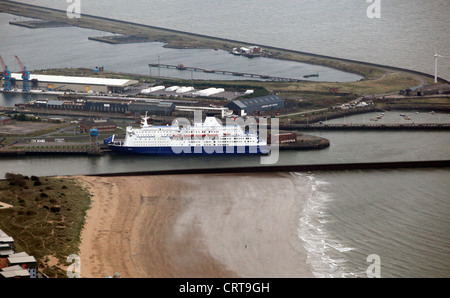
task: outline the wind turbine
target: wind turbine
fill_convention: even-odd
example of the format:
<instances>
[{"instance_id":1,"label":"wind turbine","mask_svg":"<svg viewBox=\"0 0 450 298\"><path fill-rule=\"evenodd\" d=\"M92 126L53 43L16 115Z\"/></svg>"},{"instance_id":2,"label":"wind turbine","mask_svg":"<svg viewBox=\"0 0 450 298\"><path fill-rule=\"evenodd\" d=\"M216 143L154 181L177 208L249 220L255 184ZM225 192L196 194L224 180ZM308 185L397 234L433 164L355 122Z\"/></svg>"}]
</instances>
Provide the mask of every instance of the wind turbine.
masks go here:
<instances>
[{"instance_id":1,"label":"wind turbine","mask_svg":"<svg viewBox=\"0 0 450 298\"><path fill-rule=\"evenodd\" d=\"M436 85L437 81L437 66L438 68L437 63L438 57L444 57L438 54L437 55L436 47L435 49L435 53L434 57L435 63L435 71L434 82Z\"/></svg>"}]
</instances>

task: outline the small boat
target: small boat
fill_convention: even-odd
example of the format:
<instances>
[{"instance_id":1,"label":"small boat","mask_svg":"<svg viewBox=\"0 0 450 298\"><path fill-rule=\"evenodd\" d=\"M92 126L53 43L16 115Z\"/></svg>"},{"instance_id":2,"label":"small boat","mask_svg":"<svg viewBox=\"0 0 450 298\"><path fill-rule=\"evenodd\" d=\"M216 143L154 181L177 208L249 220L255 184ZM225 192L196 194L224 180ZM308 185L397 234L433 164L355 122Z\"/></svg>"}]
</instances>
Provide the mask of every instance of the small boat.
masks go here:
<instances>
[{"instance_id":1,"label":"small boat","mask_svg":"<svg viewBox=\"0 0 450 298\"><path fill-rule=\"evenodd\" d=\"M242 54L239 50L238 48L233 48L231 52L232 54L237 56L241 56Z\"/></svg>"}]
</instances>

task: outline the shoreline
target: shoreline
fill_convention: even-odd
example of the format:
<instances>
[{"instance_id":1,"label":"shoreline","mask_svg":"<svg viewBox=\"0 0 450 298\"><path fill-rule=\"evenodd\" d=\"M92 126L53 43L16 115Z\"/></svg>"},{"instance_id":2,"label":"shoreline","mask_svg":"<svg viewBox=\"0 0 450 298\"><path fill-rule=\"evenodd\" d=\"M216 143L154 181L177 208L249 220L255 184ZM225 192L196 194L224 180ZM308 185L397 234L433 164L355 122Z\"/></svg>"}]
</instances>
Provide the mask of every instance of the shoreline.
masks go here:
<instances>
[{"instance_id":1,"label":"shoreline","mask_svg":"<svg viewBox=\"0 0 450 298\"><path fill-rule=\"evenodd\" d=\"M80 250L82 277L104 277L118 272L122 277L141 278L187 278L193 277L216 278L313 277L306 260L306 252L297 233L298 221L306 199L307 187L297 185L290 175L273 173L231 175L225 174L113 177L75 176L77 180L89 188L93 196L91 208L87 211L86 222L81 234Z\"/></svg>"}]
</instances>

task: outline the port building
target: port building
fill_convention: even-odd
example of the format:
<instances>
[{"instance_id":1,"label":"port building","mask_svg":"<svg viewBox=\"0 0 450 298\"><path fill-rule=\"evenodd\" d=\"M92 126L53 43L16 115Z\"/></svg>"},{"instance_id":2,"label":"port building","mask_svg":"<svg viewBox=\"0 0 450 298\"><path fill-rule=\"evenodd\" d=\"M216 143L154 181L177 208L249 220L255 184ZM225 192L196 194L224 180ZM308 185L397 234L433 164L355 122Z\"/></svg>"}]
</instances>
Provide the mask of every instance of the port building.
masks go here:
<instances>
[{"instance_id":1,"label":"port building","mask_svg":"<svg viewBox=\"0 0 450 298\"><path fill-rule=\"evenodd\" d=\"M117 127L115 123L110 121L106 119L87 119L80 122L80 131L85 132L90 132L91 129L97 129L98 132L113 132L115 131Z\"/></svg>"},{"instance_id":2,"label":"port building","mask_svg":"<svg viewBox=\"0 0 450 298\"><path fill-rule=\"evenodd\" d=\"M400 90L399 94L401 95L408 96L422 96L433 95L446 94L450 94L450 85L448 84L434 84L430 85L423 85L406 89L404 89Z\"/></svg>"},{"instance_id":3,"label":"port building","mask_svg":"<svg viewBox=\"0 0 450 298\"><path fill-rule=\"evenodd\" d=\"M40 100L32 101L24 105L27 107L42 109L73 110L97 112L110 113L121 113L128 114L145 113L147 112L151 115L170 116L174 111L176 106L173 102L153 101L148 102L144 100L140 101L120 100L111 100L103 99L105 100L96 99L98 100L75 99L69 100L60 99L56 100Z\"/></svg>"},{"instance_id":4,"label":"port building","mask_svg":"<svg viewBox=\"0 0 450 298\"><path fill-rule=\"evenodd\" d=\"M63 91L105 93L122 93L127 90L133 85L138 83L138 80L118 79L109 78L89 77L61 76L30 74L30 84L32 89L37 89L53 91ZM22 84L22 73L12 73L11 76L15 81L17 86Z\"/></svg>"},{"instance_id":5,"label":"port building","mask_svg":"<svg viewBox=\"0 0 450 298\"><path fill-rule=\"evenodd\" d=\"M270 95L266 96L246 99L236 100L224 106L231 110L237 115L242 116L248 114L253 114L259 112L280 109L284 108L284 102L281 98L276 95Z\"/></svg>"},{"instance_id":6,"label":"port building","mask_svg":"<svg viewBox=\"0 0 450 298\"><path fill-rule=\"evenodd\" d=\"M2 125L10 123L12 120L12 118L10 117L4 116L0 116L0 125Z\"/></svg>"}]
</instances>

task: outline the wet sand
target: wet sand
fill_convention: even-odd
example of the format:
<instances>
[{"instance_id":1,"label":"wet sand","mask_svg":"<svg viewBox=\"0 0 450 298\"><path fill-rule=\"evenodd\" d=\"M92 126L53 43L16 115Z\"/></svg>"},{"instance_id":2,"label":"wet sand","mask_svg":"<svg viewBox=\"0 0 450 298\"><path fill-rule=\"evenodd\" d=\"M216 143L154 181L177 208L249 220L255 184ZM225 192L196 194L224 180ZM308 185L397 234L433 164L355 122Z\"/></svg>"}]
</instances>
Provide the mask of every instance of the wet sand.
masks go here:
<instances>
[{"instance_id":1,"label":"wet sand","mask_svg":"<svg viewBox=\"0 0 450 298\"><path fill-rule=\"evenodd\" d=\"M264 174L234 175L222 174L121 177L95 177L81 176L77 178L90 189L93 196L91 208L88 212L80 249L81 265L81 276L99 278L119 272L122 277L137 278L206 277L210 278L233 277L256 278L267 277L271 278L284 277L292 278L313 276L306 262L306 252L297 234L298 222L308 190L306 186L299 185L289 174Z\"/></svg>"}]
</instances>

